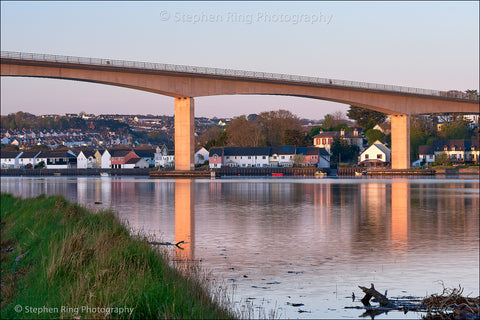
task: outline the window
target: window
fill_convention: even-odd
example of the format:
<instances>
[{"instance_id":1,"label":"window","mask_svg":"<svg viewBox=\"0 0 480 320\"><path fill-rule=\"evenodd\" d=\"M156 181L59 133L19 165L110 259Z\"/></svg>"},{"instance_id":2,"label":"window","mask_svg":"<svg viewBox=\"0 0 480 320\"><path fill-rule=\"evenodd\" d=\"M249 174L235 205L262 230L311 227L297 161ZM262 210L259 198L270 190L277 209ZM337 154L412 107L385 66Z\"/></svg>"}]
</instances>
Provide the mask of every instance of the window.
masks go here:
<instances>
[{"instance_id":1,"label":"window","mask_svg":"<svg viewBox=\"0 0 480 320\"><path fill-rule=\"evenodd\" d=\"M251 156L248 156L248 159L251 159Z\"/></svg>"},{"instance_id":2,"label":"window","mask_svg":"<svg viewBox=\"0 0 480 320\"><path fill-rule=\"evenodd\" d=\"M382 159L382 154L377 154L377 159Z\"/></svg>"},{"instance_id":3,"label":"window","mask_svg":"<svg viewBox=\"0 0 480 320\"><path fill-rule=\"evenodd\" d=\"M266 159L266 156L263 156L262 159Z\"/></svg>"},{"instance_id":4,"label":"window","mask_svg":"<svg viewBox=\"0 0 480 320\"><path fill-rule=\"evenodd\" d=\"M281 156L281 159L285 159L285 156Z\"/></svg>"},{"instance_id":5,"label":"window","mask_svg":"<svg viewBox=\"0 0 480 320\"><path fill-rule=\"evenodd\" d=\"M365 159L369 159L369 154L365 154Z\"/></svg>"},{"instance_id":6,"label":"window","mask_svg":"<svg viewBox=\"0 0 480 320\"><path fill-rule=\"evenodd\" d=\"M217 161L217 155L214 155L214 160Z\"/></svg>"},{"instance_id":7,"label":"window","mask_svg":"<svg viewBox=\"0 0 480 320\"><path fill-rule=\"evenodd\" d=\"M322 144L325 145L327 140L328 139L324 138L322 140Z\"/></svg>"}]
</instances>

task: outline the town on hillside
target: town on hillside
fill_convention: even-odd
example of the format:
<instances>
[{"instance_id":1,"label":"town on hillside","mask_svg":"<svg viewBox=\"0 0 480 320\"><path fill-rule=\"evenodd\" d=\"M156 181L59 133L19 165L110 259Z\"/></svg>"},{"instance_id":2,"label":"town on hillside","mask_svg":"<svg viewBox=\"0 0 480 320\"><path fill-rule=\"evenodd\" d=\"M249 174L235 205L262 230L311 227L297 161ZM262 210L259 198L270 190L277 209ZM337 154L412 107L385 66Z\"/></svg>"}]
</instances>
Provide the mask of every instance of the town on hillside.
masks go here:
<instances>
[{"instance_id":1,"label":"town on hillside","mask_svg":"<svg viewBox=\"0 0 480 320\"><path fill-rule=\"evenodd\" d=\"M390 144L390 116L374 111L351 106L345 116L341 111L326 115L320 120L300 119L289 111L283 110L271 111L229 118L195 118L194 134L196 139L195 166L204 168L241 167L247 168L264 167L302 167L335 168L340 166L389 167L391 159ZM79 169L96 168L173 168L175 163L174 150L174 119L170 116L136 115L99 115L85 114L45 115L37 116L22 112L1 116L1 168L48 169L75 168ZM439 114L424 116L412 116L410 125L412 166L479 164L479 123L478 114Z\"/></svg>"}]
</instances>

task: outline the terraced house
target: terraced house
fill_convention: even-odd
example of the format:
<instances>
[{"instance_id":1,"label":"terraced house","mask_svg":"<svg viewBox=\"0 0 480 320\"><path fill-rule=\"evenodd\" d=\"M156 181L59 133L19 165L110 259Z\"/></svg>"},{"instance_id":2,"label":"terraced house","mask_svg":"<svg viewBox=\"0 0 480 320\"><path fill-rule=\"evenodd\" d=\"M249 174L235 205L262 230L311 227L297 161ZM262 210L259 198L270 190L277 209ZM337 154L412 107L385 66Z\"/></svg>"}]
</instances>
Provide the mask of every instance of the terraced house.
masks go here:
<instances>
[{"instance_id":1,"label":"terraced house","mask_svg":"<svg viewBox=\"0 0 480 320\"><path fill-rule=\"evenodd\" d=\"M307 166L326 167L330 167L330 155L324 148L308 147L281 146L283 147L239 147L211 148L209 155L209 160L210 168L220 168L224 166L233 167L291 167L294 165Z\"/></svg>"},{"instance_id":2,"label":"terraced house","mask_svg":"<svg viewBox=\"0 0 480 320\"><path fill-rule=\"evenodd\" d=\"M438 141L434 141L433 146L435 157L436 159L440 154L444 153L448 155L452 164L479 163L480 150L479 147L479 140L440 140Z\"/></svg>"}]
</instances>

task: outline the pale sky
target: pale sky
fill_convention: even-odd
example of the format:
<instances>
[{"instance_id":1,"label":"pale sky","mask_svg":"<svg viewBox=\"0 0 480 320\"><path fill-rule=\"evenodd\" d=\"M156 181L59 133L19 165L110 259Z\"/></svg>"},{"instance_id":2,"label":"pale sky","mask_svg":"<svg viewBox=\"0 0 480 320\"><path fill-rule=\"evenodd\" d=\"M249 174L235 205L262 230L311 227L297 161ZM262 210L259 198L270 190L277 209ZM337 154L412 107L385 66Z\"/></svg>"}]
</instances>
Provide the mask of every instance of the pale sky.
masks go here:
<instances>
[{"instance_id":1,"label":"pale sky","mask_svg":"<svg viewBox=\"0 0 480 320\"><path fill-rule=\"evenodd\" d=\"M477 1L461 2L254 2L58 2L1 1L1 50L131 60L282 73L398 85L441 90L479 89L479 5ZM1 77L1 114L24 111L36 114L59 114L84 112L98 114L103 113L173 115L173 98L135 90L104 85L65 80L29 78ZM349 109L347 105L303 98L271 96L244 96L238 95L195 98L195 116L228 117L271 110L287 109L301 117L321 120L325 114Z\"/></svg>"}]
</instances>

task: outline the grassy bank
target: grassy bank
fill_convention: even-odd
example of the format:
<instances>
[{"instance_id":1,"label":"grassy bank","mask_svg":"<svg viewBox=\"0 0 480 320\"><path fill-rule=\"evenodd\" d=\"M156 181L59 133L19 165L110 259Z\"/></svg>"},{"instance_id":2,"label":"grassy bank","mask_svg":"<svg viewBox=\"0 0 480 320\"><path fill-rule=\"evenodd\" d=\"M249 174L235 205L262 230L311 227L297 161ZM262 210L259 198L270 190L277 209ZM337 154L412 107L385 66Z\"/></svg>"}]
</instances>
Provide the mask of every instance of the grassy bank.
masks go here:
<instances>
[{"instance_id":1,"label":"grassy bank","mask_svg":"<svg viewBox=\"0 0 480 320\"><path fill-rule=\"evenodd\" d=\"M108 318L134 319L173 318L233 318L232 313L219 301L212 301L205 282L198 279L196 274L181 273L170 267L167 256L149 245L144 237L131 235L126 227L109 211L93 213L75 204L69 204L64 198L40 196L32 199L20 199L7 194L1 194L1 319L19 318L28 319L73 318L77 319Z\"/></svg>"}]
</instances>

